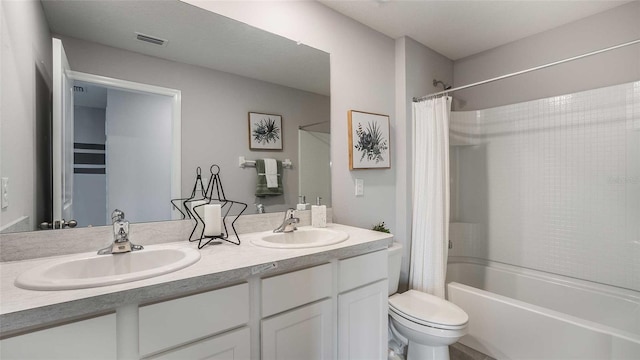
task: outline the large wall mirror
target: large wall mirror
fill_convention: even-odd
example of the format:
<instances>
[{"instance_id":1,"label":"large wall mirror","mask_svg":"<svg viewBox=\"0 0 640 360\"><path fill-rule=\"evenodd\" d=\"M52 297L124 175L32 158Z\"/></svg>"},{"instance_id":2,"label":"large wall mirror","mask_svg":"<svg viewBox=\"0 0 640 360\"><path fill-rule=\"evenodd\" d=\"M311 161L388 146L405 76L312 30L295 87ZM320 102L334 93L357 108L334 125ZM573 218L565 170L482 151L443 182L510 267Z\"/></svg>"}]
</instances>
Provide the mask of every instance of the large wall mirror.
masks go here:
<instances>
[{"instance_id":1,"label":"large wall mirror","mask_svg":"<svg viewBox=\"0 0 640 360\"><path fill-rule=\"evenodd\" d=\"M72 119L63 133L67 135L67 162L63 167L68 179L63 200L68 202L69 217L76 219L79 227L107 225L113 208L121 208L131 222L160 221L180 218L179 213L172 210L169 200L177 195L185 198L191 194L198 166L206 183L210 177L209 170L212 164L218 165L226 197L249 204L246 214L257 213L257 203L268 213L296 206L301 194L310 202L321 196L323 204L331 205L329 142L330 123L329 54L176 0L163 1L41 1L44 19L53 37L59 39L68 60L67 105ZM36 75L36 117L40 118L34 145L35 159L20 159L24 164L38 169L33 209L17 215L4 209L0 233L37 230L41 222L50 220L52 190L51 169L56 155L49 154L51 130L49 113L53 111L49 97L54 89ZM240 157L250 160L269 158L291 161L293 167L282 169L283 194L274 196L256 197L257 172L255 168L239 166ZM280 116L282 150L250 150L249 113L271 114ZM10 157L15 149L3 144L1 151ZM19 196L13 196L12 203L21 201ZM11 183L27 180L13 177ZM180 107L176 117L176 98Z\"/></svg>"}]
</instances>

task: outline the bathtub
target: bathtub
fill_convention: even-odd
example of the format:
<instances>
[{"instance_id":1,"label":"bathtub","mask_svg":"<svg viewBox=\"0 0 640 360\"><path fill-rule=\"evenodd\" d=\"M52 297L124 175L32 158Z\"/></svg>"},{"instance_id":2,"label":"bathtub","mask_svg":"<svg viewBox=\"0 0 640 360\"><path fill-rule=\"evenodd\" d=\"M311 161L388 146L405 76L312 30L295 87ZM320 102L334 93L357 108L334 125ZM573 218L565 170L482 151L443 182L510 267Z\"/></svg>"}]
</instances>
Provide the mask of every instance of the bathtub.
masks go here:
<instances>
[{"instance_id":1,"label":"bathtub","mask_svg":"<svg viewBox=\"0 0 640 360\"><path fill-rule=\"evenodd\" d=\"M447 298L467 312L469 316L468 334L459 341L463 344L499 359L640 359L640 292L613 287L488 261L457 257L450 257L447 274Z\"/></svg>"}]
</instances>

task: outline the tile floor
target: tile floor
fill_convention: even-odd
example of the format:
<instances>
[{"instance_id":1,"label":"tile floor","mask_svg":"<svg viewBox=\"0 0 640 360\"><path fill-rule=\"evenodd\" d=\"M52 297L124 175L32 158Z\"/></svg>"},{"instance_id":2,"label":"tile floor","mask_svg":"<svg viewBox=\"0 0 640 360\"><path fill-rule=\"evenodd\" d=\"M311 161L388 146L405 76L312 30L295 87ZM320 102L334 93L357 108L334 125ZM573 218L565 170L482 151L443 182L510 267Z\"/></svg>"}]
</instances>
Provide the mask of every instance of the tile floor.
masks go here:
<instances>
[{"instance_id":1,"label":"tile floor","mask_svg":"<svg viewBox=\"0 0 640 360\"><path fill-rule=\"evenodd\" d=\"M464 345L460 343L456 343L449 346L450 360L497 360L489 356Z\"/></svg>"}]
</instances>

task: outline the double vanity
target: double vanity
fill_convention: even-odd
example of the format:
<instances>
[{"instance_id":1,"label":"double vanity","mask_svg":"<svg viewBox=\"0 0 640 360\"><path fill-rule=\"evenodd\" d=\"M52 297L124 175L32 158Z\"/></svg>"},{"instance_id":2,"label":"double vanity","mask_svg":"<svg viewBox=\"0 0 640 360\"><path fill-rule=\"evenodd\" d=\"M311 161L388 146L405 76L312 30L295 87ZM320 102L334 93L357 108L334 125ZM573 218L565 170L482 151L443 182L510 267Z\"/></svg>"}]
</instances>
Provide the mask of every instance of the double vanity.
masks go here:
<instances>
[{"instance_id":1,"label":"double vanity","mask_svg":"<svg viewBox=\"0 0 640 360\"><path fill-rule=\"evenodd\" d=\"M241 246L225 243L210 245L198 251L197 243L179 239L166 239L161 244L144 245L144 250L118 255L73 254L0 263L2 278L0 290L0 356L4 359L20 358L73 359L184 359L188 358L265 359L385 358L387 333L387 248L392 242L392 235L330 223L325 230L303 226L293 233L275 234L264 230L240 234ZM39 288L48 290L28 290L24 288Z\"/></svg>"}]
</instances>

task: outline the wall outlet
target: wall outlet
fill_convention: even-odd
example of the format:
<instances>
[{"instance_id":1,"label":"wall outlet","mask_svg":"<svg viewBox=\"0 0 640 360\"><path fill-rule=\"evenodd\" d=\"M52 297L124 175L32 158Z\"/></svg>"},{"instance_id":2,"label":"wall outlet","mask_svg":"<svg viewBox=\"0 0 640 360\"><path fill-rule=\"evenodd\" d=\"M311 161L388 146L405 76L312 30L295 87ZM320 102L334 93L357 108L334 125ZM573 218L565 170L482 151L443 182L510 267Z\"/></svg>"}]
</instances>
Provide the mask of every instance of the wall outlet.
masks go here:
<instances>
[{"instance_id":1,"label":"wall outlet","mask_svg":"<svg viewBox=\"0 0 640 360\"><path fill-rule=\"evenodd\" d=\"M355 196L363 196L364 194L364 180L362 179L355 179Z\"/></svg>"},{"instance_id":2,"label":"wall outlet","mask_svg":"<svg viewBox=\"0 0 640 360\"><path fill-rule=\"evenodd\" d=\"M0 196L1 208L4 209L8 207L9 205L8 183L9 179L7 177L3 177L1 180L0 192L1 192Z\"/></svg>"}]
</instances>

